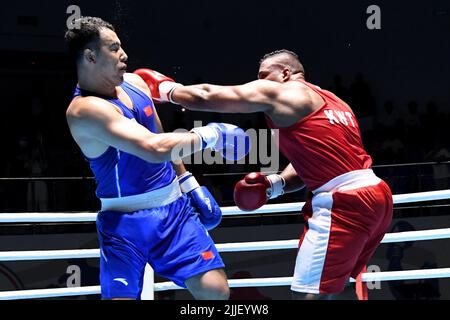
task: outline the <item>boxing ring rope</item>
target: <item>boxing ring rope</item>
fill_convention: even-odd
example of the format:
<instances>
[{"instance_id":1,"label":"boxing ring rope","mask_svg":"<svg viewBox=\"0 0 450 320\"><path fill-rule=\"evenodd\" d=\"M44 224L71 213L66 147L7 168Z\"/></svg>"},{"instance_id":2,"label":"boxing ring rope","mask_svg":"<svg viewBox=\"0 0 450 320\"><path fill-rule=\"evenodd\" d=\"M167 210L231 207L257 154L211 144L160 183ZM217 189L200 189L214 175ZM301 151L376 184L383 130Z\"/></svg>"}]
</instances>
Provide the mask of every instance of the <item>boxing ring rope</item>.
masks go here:
<instances>
[{"instance_id":1,"label":"boxing ring rope","mask_svg":"<svg viewBox=\"0 0 450 320\"><path fill-rule=\"evenodd\" d=\"M100 286L87 286L83 287L47 289L24 290L0 292L0 300L13 300L22 299L45 298L67 296L72 296L100 294ZM439 268L437 269L430 269L403 271L373 272L364 273L362 276L362 282L405 280L424 279L450 278L450 268ZM232 279L227 280L230 288L249 287L290 286L293 277L275 277L273 278ZM179 290L184 289L171 282L154 283L154 291L157 292L171 290ZM349 281L355 282L354 278Z\"/></svg>"},{"instance_id":2,"label":"boxing ring rope","mask_svg":"<svg viewBox=\"0 0 450 320\"><path fill-rule=\"evenodd\" d=\"M90 222L95 221L98 213L96 212L82 212L80 213L0 213L0 223L5 223L58 222ZM295 212L301 210L305 202L295 202L289 203L271 204L265 205L258 209L253 211L241 211L237 206L222 207L223 216L244 215L252 215L270 213L278 213ZM450 189L424 192L393 195L393 200L394 204L399 204L415 202L432 201L450 199Z\"/></svg>"},{"instance_id":3,"label":"boxing ring rope","mask_svg":"<svg viewBox=\"0 0 450 320\"><path fill-rule=\"evenodd\" d=\"M0 261L18 261L41 260L69 259L92 258L100 258L100 249L75 249L73 250L51 250L19 251L6 251L0 252ZM292 249L297 249L299 239L283 240L267 241L247 242L233 243L215 244L219 252L234 252L257 251L271 250ZM386 234L381 243L389 243L415 241L446 239L450 238L450 228L437 229L418 231L413 231L399 232Z\"/></svg>"},{"instance_id":4,"label":"boxing ring rope","mask_svg":"<svg viewBox=\"0 0 450 320\"><path fill-rule=\"evenodd\" d=\"M419 279L423 279L446 278L450 277L450 268L439 268L437 269L424 269L420 270L398 271L376 272L367 272L362 275L362 282L385 281L408 280ZM291 285L293 277L275 277L273 278L263 278L241 279L229 279L228 282L230 287L252 287L283 286L287 286ZM183 289L172 282L167 282L154 283L154 292L162 291ZM356 282L352 277L349 282Z\"/></svg>"},{"instance_id":5,"label":"boxing ring rope","mask_svg":"<svg viewBox=\"0 0 450 320\"><path fill-rule=\"evenodd\" d=\"M82 249L80 250L57 250L35 251L10 251L0 252L0 261L14 261L52 259L83 258L99 258L99 249ZM0 292L0 299L23 299L100 294L100 286L87 286L86 287L24 290ZM362 275L362 282L441 278L450 278L450 268L440 268L438 269L429 269L402 271L374 272L367 272ZM10 214L0 214L0 222L8 223L15 222L48 222L77 221L95 221L96 213L28 213ZM297 248L298 240L287 240L216 244L218 251L223 252L254 251L262 250L291 249ZM446 239L450 238L450 228L430 230L399 232L386 234L382 241L384 243L425 240ZM222 207L224 215L240 215L298 211L304 203L274 204L266 205L252 212L241 211L235 207ZM444 190L427 192L393 195L394 204L450 199L450 189ZM280 286L290 285L292 277L233 279L228 280L230 288L237 287ZM155 292L159 291L183 289L170 281L168 282L154 283L153 288Z\"/></svg>"}]
</instances>

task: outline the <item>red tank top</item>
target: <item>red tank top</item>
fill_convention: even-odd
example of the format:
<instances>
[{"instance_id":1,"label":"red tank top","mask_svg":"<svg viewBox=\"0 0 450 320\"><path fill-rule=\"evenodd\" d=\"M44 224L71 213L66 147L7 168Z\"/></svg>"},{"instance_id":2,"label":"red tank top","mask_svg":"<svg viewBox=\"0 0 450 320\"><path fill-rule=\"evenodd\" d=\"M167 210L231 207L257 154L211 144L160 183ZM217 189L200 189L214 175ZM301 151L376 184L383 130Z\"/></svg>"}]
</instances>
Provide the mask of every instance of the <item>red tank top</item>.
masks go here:
<instances>
[{"instance_id":1,"label":"red tank top","mask_svg":"<svg viewBox=\"0 0 450 320\"><path fill-rule=\"evenodd\" d=\"M358 124L355 115L349 106L330 92L307 82L300 81L319 94L325 101L324 105L289 127L279 128L266 116L268 126L272 129L279 129L279 149L289 160L299 176L310 190L314 190L337 176L351 171L370 168L372 164L372 159L364 150Z\"/></svg>"}]
</instances>

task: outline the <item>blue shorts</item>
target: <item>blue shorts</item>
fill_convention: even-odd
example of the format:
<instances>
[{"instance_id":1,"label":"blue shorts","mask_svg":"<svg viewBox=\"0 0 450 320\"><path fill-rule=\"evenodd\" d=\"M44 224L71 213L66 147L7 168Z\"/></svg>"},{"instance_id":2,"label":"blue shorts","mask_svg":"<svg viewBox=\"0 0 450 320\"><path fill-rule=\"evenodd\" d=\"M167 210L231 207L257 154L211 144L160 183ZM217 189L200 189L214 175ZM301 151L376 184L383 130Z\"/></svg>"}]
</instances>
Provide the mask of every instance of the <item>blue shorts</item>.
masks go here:
<instances>
[{"instance_id":1,"label":"blue shorts","mask_svg":"<svg viewBox=\"0 0 450 320\"><path fill-rule=\"evenodd\" d=\"M151 265L156 273L171 280L181 287L186 287L184 283L187 279L214 269L223 268L224 264L212 240L207 231L200 221L197 214L191 206L187 197L184 195L166 206L128 213L113 211L101 211L97 217L97 227L100 249L100 275L101 293L103 300L118 297L140 299L143 283L144 270L147 262Z\"/></svg>"}]
</instances>

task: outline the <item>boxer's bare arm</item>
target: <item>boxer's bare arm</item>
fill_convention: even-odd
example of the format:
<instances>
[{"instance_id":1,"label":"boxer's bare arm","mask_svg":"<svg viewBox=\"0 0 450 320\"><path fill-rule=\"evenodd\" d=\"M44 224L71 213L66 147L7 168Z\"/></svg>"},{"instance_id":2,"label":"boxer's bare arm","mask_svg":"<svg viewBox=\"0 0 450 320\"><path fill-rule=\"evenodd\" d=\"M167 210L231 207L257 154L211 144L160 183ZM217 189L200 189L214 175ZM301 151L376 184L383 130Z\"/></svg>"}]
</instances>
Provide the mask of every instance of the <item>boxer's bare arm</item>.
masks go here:
<instances>
[{"instance_id":1,"label":"boxer's bare arm","mask_svg":"<svg viewBox=\"0 0 450 320\"><path fill-rule=\"evenodd\" d=\"M107 102L94 97L81 97L74 100L68 109L66 114L68 123L72 134L74 138L83 150L87 149L88 144L95 142L114 147L125 152L135 155L149 162L158 163L174 160L173 156L180 157L179 152L172 154L172 151L176 146L188 151L200 150L200 139L196 134L190 133L165 133L155 134L136 122L125 117ZM186 156L190 154L181 154L181 156Z\"/></svg>"},{"instance_id":2,"label":"boxer's bare arm","mask_svg":"<svg viewBox=\"0 0 450 320\"><path fill-rule=\"evenodd\" d=\"M287 193L298 191L304 188L306 186L305 185L298 175L291 163L289 163L289 164L280 174L284 179L285 181L284 192Z\"/></svg>"},{"instance_id":3,"label":"boxer's bare arm","mask_svg":"<svg viewBox=\"0 0 450 320\"><path fill-rule=\"evenodd\" d=\"M257 80L242 85L232 86L221 86L205 84L178 87L173 91L172 98L175 102L180 104L191 110L209 111L229 113L242 113L265 112L285 113L287 114L297 112L299 108L310 108L312 101L310 92L302 83L292 81L284 83L266 80Z\"/></svg>"}]
</instances>

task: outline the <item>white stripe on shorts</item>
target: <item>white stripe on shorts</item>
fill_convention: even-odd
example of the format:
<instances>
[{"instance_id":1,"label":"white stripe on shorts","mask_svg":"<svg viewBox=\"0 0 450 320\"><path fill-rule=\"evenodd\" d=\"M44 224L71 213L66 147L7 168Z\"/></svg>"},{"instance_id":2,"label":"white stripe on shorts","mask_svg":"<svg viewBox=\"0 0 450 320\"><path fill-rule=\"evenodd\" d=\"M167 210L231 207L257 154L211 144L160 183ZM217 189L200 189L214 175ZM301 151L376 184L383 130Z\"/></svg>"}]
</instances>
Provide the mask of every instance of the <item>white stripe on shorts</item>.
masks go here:
<instances>
[{"instance_id":1,"label":"white stripe on shorts","mask_svg":"<svg viewBox=\"0 0 450 320\"><path fill-rule=\"evenodd\" d=\"M297 255L293 280L291 286L291 290L297 292L319 294L320 282L323 270L328 244L331 226L331 210L333 203L332 192L323 192L314 196L312 200L312 208L313 212L312 216L308 221L309 228L305 235Z\"/></svg>"}]
</instances>

